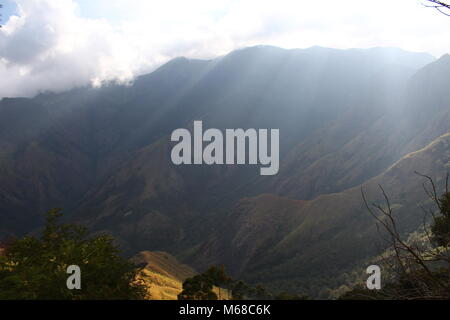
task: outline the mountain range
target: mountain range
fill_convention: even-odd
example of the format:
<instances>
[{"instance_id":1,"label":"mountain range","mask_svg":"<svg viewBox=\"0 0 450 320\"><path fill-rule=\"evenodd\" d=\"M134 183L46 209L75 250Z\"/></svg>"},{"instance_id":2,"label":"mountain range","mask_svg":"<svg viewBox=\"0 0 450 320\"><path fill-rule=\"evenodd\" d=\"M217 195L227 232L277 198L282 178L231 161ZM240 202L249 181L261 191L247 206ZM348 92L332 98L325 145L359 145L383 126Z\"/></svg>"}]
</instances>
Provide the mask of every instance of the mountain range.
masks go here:
<instances>
[{"instance_id":1,"label":"mountain range","mask_svg":"<svg viewBox=\"0 0 450 320\"><path fill-rule=\"evenodd\" d=\"M328 297L330 288L335 288L349 281L349 273L358 268L365 273L364 262L377 254L378 236L375 223L366 210L361 194L361 187L370 201L383 200L377 185L383 185L393 204L403 232L407 234L421 227L423 214L419 205L427 202L422 187L423 180L415 171L430 175L440 184L450 164L450 91L446 88L450 78L450 55L437 59L425 53L413 53L393 48L354 49L342 50L318 47L288 50L269 46L257 46L234 51L225 56L210 60L175 58L149 74L140 76L130 85L108 84L101 87L82 87L59 93L45 92L33 98L2 98L0 105L0 237L32 233L42 225L44 212L53 207L64 207L67 220L87 225L95 232L110 232L130 256L144 250L168 252L200 271L212 264L224 264L233 276L255 283L261 282L272 288L308 293L314 296ZM170 160L170 133L177 128L191 128L196 119L209 128L275 128L280 130L280 170L276 176L260 176L258 167L233 165L213 166L175 166Z\"/></svg>"}]
</instances>

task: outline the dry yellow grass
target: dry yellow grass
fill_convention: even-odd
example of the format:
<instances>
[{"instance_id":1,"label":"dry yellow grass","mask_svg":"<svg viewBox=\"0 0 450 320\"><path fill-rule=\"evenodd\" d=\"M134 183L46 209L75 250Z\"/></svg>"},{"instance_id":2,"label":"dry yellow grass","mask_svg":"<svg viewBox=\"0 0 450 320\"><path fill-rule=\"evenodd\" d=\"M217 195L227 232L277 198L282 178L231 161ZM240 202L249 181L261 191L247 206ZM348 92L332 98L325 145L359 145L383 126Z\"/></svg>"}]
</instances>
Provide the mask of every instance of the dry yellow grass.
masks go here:
<instances>
[{"instance_id":1,"label":"dry yellow grass","mask_svg":"<svg viewBox=\"0 0 450 320\"><path fill-rule=\"evenodd\" d=\"M144 269L141 277L149 287L148 288L148 299L155 300L177 300L177 296L182 290L182 282L179 280L167 277L155 272L150 270Z\"/></svg>"},{"instance_id":2,"label":"dry yellow grass","mask_svg":"<svg viewBox=\"0 0 450 320\"><path fill-rule=\"evenodd\" d=\"M143 280L148 286L148 299L153 300L177 300L178 294L182 293L182 285L185 280L197 274L197 272L192 268L180 262L173 256L164 252L155 252L143 251L132 258L132 261L137 264L146 264L146 267L143 269L140 280ZM228 294L227 290L223 289L220 289L220 296L218 288L214 288L214 292L223 299L227 298Z\"/></svg>"},{"instance_id":3,"label":"dry yellow grass","mask_svg":"<svg viewBox=\"0 0 450 320\"><path fill-rule=\"evenodd\" d=\"M154 252L144 251L133 257L132 261L137 264L147 264L141 276L149 287L149 298L153 300L177 300L177 296L182 290L182 284L186 279L195 275L196 274L195 270L190 267L179 262L176 258L169 254L164 252Z\"/></svg>"}]
</instances>

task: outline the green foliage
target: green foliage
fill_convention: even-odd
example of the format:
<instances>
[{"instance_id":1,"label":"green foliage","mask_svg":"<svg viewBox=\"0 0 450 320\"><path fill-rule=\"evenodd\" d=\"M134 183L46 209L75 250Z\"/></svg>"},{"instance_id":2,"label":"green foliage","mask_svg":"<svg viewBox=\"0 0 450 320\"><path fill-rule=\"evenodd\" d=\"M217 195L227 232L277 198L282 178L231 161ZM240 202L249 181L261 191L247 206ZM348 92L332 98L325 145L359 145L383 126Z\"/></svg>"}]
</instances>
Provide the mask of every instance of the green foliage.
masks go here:
<instances>
[{"instance_id":1,"label":"green foliage","mask_svg":"<svg viewBox=\"0 0 450 320\"><path fill-rule=\"evenodd\" d=\"M442 215L443 216L447 218L450 218L450 192L446 193L444 193L439 200L440 208L440 212Z\"/></svg>"},{"instance_id":2,"label":"green foliage","mask_svg":"<svg viewBox=\"0 0 450 320\"><path fill-rule=\"evenodd\" d=\"M242 300L252 295L254 291L248 285L242 281L238 281L233 285L232 290L232 299L235 300Z\"/></svg>"},{"instance_id":3,"label":"green foliage","mask_svg":"<svg viewBox=\"0 0 450 320\"><path fill-rule=\"evenodd\" d=\"M260 284L253 287L241 280L233 280L225 271L224 266L217 267L215 266L211 266L203 273L188 279L183 283L183 291L178 296L178 300L214 300L221 299L221 288L227 288L227 298L234 300L244 300L248 299L269 300L274 298L274 297L265 287ZM283 292L277 295L274 299L283 300L306 300L310 298L305 295L300 295ZM218 297L213 290L214 286L216 287L219 293Z\"/></svg>"},{"instance_id":4,"label":"green foliage","mask_svg":"<svg viewBox=\"0 0 450 320\"><path fill-rule=\"evenodd\" d=\"M339 297L339 300L396 300L398 299L407 300L428 299L423 293L425 287L432 295L433 299L448 299L448 284L450 284L450 276L447 269L440 269L433 270L433 277L431 278L425 274L423 270L415 270L399 275L396 281L386 283L381 290L370 290L364 287L357 287Z\"/></svg>"},{"instance_id":5,"label":"green foliage","mask_svg":"<svg viewBox=\"0 0 450 320\"><path fill-rule=\"evenodd\" d=\"M55 209L48 213L45 227L40 238L28 236L14 241L8 246L3 256L0 256L0 299L53 299L60 300L71 299L75 300L86 299L140 299L145 297L146 287L135 278L139 271L127 260L119 256L119 250L113 243L113 239L108 236L100 236L89 238L87 230L82 226L58 224L58 220L61 216L61 210ZM69 265L78 265L81 270L81 290L69 290L66 284L67 278L71 275L66 273Z\"/></svg>"},{"instance_id":6,"label":"green foliage","mask_svg":"<svg viewBox=\"0 0 450 320\"><path fill-rule=\"evenodd\" d=\"M259 284L257 285L256 286L254 292L254 297L259 300L268 300L272 298L272 296L263 285Z\"/></svg>"},{"instance_id":7,"label":"green foliage","mask_svg":"<svg viewBox=\"0 0 450 320\"><path fill-rule=\"evenodd\" d=\"M219 268L215 266L211 266L210 268L205 271L203 275L213 283L213 285L217 287L218 289L219 294L218 299L222 299L222 291L221 287L230 288L228 287L232 284L233 280L225 271L225 269L223 265L222 264Z\"/></svg>"},{"instance_id":8,"label":"green foliage","mask_svg":"<svg viewBox=\"0 0 450 320\"><path fill-rule=\"evenodd\" d=\"M371 290L361 287L356 287L342 295L339 299L348 300L363 300L404 299L408 300L419 299L450 299L450 261L448 257L450 242L450 193L446 192L442 196L438 198L435 192L429 197L436 202L439 212L437 215L433 215L433 220L430 227L430 237L428 238L428 246L423 247L398 240L400 237L397 233L393 235L393 248L397 254L393 255L392 259L396 268L389 268L392 272L392 278L385 284L381 290ZM399 251L410 253L410 255L402 256L398 254Z\"/></svg>"},{"instance_id":9,"label":"green foliage","mask_svg":"<svg viewBox=\"0 0 450 320\"><path fill-rule=\"evenodd\" d=\"M432 240L435 245L440 246L448 246L450 243L450 218L448 218L444 216L440 216L435 218L433 224L431 228L432 236Z\"/></svg>"},{"instance_id":10,"label":"green foliage","mask_svg":"<svg viewBox=\"0 0 450 320\"><path fill-rule=\"evenodd\" d=\"M439 216L435 217L433 223L431 227L432 239L434 245L447 247L450 243L450 193L444 193L438 201L439 204L440 214Z\"/></svg>"},{"instance_id":11,"label":"green foliage","mask_svg":"<svg viewBox=\"0 0 450 320\"><path fill-rule=\"evenodd\" d=\"M204 275L197 275L193 277L186 280L183 284L183 291L178 296L178 300L216 300L218 299L217 295L213 291L213 281Z\"/></svg>"}]
</instances>

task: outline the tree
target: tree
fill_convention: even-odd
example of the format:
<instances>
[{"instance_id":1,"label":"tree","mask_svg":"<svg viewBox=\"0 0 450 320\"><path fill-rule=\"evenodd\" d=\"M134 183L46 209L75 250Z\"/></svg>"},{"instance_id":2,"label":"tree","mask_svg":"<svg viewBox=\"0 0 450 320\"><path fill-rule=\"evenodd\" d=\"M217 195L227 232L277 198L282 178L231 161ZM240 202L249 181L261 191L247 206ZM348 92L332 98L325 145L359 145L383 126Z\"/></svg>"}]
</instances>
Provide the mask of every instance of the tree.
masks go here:
<instances>
[{"instance_id":1,"label":"tree","mask_svg":"<svg viewBox=\"0 0 450 320\"><path fill-rule=\"evenodd\" d=\"M447 191L438 201L440 216L433 216L433 224L431 228L432 237L432 241L435 246L449 247L450 243L450 193Z\"/></svg>"},{"instance_id":2,"label":"tree","mask_svg":"<svg viewBox=\"0 0 450 320\"><path fill-rule=\"evenodd\" d=\"M446 1L430 0L426 0L428 4L424 4L425 7L434 8L444 15L450 16L450 1L444 0Z\"/></svg>"},{"instance_id":3,"label":"tree","mask_svg":"<svg viewBox=\"0 0 450 320\"><path fill-rule=\"evenodd\" d=\"M69 224L59 224L58 221L62 214L60 209L55 209L48 212L45 228L39 238L28 236L21 239L14 240L8 245L0 258L0 299L51 299L60 300L71 299L75 300L88 299L142 299L146 296L147 288L137 277L140 271L132 264L120 256L118 247L113 244L113 238L103 235L89 238L87 228ZM69 276L66 268L71 265L79 266L81 271L81 290L68 290L66 283Z\"/></svg>"},{"instance_id":4,"label":"tree","mask_svg":"<svg viewBox=\"0 0 450 320\"><path fill-rule=\"evenodd\" d=\"M178 300L217 300L217 295L213 291L213 281L208 277L203 274L195 276L191 278L186 279L183 284L183 290L178 296Z\"/></svg>"},{"instance_id":5,"label":"tree","mask_svg":"<svg viewBox=\"0 0 450 320\"><path fill-rule=\"evenodd\" d=\"M218 288L218 292L219 294L218 298L220 301L221 297L221 287L228 287L233 280L232 279L225 271L225 267L222 264L219 268L215 266L212 266L204 272L203 276L210 280L212 284Z\"/></svg>"},{"instance_id":6,"label":"tree","mask_svg":"<svg viewBox=\"0 0 450 320\"><path fill-rule=\"evenodd\" d=\"M228 288L233 283L233 279L226 273L223 265L219 266L221 267L212 266L208 268L205 272L201 274L185 280L183 284L183 291L178 295L179 300L213 300L222 299L221 291L223 287ZM214 287L218 287L217 288L219 295L218 297L215 292L213 292ZM228 299L229 297L229 290L228 291Z\"/></svg>"},{"instance_id":7,"label":"tree","mask_svg":"<svg viewBox=\"0 0 450 320\"><path fill-rule=\"evenodd\" d=\"M368 210L377 222L377 226L381 227L380 232L387 244L387 254L381 255L380 262L383 266L386 285L379 291L373 291L360 287L353 290L343 295L341 299L450 299L450 194L448 185L449 175L445 178L445 192L439 196L436 185L431 177L415 172L427 180L423 185L424 192L435 206L429 208L421 207L425 214L425 218L431 217L428 227L424 221L425 245L420 245L412 241L408 241L401 235L388 197L383 188L379 186L384 199L384 205L374 204L369 206L363 191L362 196Z\"/></svg>"},{"instance_id":8,"label":"tree","mask_svg":"<svg viewBox=\"0 0 450 320\"><path fill-rule=\"evenodd\" d=\"M178 296L178 300L213 300L222 299L221 292L222 288L227 288L227 299L239 300L252 299L262 299L266 300L272 298L272 296L262 285L258 285L254 288L250 286L241 280L234 280L226 273L223 265L219 267L215 266L210 267L204 272L191 278L186 279L183 284L183 291ZM216 286L219 296L213 291Z\"/></svg>"},{"instance_id":9,"label":"tree","mask_svg":"<svg viewBox=\"0 0 450 320\"><path fill-rule=\"evenodd\" d=\"M232 299L235 300L243 300L247 297L251 295L252 291L251 289L245 282L241 281L237 281L233 286L231 292L232 290Z\"/></svg>"},{"instance_id":10,"label":"tree","mask_svg":"<svg viewBox=\"0 0 450 320\"><path fill-rule=\"evenodd\" d=\"M254 291L254 295L256 299L261 300L268 300L272 299L272 297L271 293L267 291L267 290L263 285L259 284L255 287Z\"/></svg>"}]
</instances>

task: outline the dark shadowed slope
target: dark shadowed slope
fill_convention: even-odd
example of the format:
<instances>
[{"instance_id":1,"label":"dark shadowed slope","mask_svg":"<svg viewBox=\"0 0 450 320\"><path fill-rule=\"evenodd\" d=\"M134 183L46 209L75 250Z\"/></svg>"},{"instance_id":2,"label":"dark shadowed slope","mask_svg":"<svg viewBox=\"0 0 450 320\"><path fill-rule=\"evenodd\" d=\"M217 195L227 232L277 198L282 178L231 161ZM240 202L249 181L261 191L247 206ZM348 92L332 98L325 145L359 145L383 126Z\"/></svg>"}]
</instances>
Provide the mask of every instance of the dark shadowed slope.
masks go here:
<instances>
[{"instance_id":1,"label":"dark shadowed slope","mask_svg":"<svg viewBox=\"0 0 450 320\"><path fill-rule=\"evenodd\" d=\"M43 212L54 206L65 207L70 220L80 221L99 231L111 232L130 253L145 250L166 250L200 267L213 263L225 263L233 272L253 281L262 281L277 285L288 283L294 287L324 287L329 285L316 280L332 273L336 283L342 271L373 253L373 223L363 209L358 186L366 183L371 190L378 180L405 208L405 230L413 230L419 222L416 201L417 178L410 178L414 169L437 174L445 168L445 148L435 151L433 145L408 158L402 157L426 146L436 138L446 142L450 124L450 97L445 84L449 82L450 62L447 55L436 61L431 56L384 48L341 50L316 47L302 50L286 50L274 47L260 46L235 51L223 57L208 61L181 58L173 60L152 73L140 77L130 86L109 85L102 88L81 88L58 94L46 93L32 99L3 99L0 104L0 236L29 232L39 226ZM191 128L193 120L203 120L205 128L279 128L281 136L280 173L275 176L261 178L258 167L236 166L173 166L170 160L170 133L177 128Z\"/></svg>"}]
</instances>

